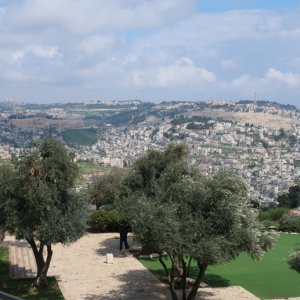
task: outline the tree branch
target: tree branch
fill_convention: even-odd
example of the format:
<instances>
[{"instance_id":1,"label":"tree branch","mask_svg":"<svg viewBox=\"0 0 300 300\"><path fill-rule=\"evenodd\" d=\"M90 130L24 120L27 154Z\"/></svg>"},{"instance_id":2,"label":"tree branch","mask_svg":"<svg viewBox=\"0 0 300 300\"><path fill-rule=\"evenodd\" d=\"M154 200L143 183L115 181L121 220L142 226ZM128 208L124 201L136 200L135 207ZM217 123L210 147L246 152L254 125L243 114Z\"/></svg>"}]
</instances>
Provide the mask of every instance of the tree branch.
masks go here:
<instances>
[{"instance_id":1,"label":"tree branch","mask_svg":"<svg viewBox=\"0 0 300 300\"><path fill-rule=\"evenodd\" d=\"M159 256L159 260L164 269L164 270L166 273L167 279L168 277L168 282L170 282L170 274L166 265L164 261L163 260L161 253Z\"/></svg>"}]
</instances>

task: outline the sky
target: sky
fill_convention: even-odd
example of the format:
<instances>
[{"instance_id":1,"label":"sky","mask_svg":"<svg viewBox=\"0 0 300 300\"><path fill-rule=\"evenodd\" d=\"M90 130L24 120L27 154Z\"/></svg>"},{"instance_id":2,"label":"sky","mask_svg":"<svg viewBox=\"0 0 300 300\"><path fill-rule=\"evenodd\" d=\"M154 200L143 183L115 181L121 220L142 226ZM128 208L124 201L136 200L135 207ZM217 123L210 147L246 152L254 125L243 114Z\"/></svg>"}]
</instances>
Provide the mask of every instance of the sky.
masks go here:
<instances>
[{"instance_id":1,"label":"sky","mask_svg":"<svg viewBox=\"0 0 300 300\"><path fill-rule=\"evenodd\" d=\"M0 0L0 100L9 99L17 101L36 102L40 103L99 100L114 100L139 99L147 101L193 101L226 99L237 100L254 98L255 92L258 99L268 100L300 106L300 0L87 0Z\"/></svg>"}]
</instances>

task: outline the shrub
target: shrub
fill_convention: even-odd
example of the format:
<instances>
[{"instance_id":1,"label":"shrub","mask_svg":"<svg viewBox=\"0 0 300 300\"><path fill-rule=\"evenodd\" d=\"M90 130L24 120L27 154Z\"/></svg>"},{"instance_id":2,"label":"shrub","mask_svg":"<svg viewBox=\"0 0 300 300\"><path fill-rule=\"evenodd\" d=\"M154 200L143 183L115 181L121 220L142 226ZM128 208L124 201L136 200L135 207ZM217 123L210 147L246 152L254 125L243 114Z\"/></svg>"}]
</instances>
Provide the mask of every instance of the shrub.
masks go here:
<instances>
[{"instance_id":1,"label":"shrub","mask_svg":"<svg viewBox=\"0 0 300 300\"><path fill-rule=\"evenodd\" d=\"M300 232L300 218L295 216L283 215L281 219L279 221L279 230L283 231L292 232Z\"/></svg>"},{"instance_id":2,"label":"shrub","mask_svg":"<svg viewBox=\"0 0 300 300\"><path fill-rule=\"evenodd\" d=\"M278 223L274 221L267 220L263 220L262 222L261 220L262 225L264 226L265 230L269 230L271 226L272 227L276 227L273 229L278 229Z\"/></svg>"},{"instance_id":3,"label":"shrub","mask_svg":"<svg viewBox=\"0 0 300 300\"><path fill-rule=\"evenodd\" d=\"M297 249L293 251L290 255L288 259L288 263L292 269L297 270L295 271L300 272L300 249Z\"/></svg>"},{"instance_id":4,"label":"shrub","mask_svg":"<svg viewBox=\"0 0 300 300\"><path fill-rule=\"evenodd\" d=\"M88 222L88 226L89 226L91 231L94 232L118 232L119 228L120 217L118 212L115 210L100 210L92 213L89 218Z\"/></svg>"},{"instance_id":5,"label":"shrub","mask_svg":"<svg viewBox=\"0 0 300 300\"><path fill-rule=\"evenodd\" d=\"M289 209L287 208L279 207L281 208L274 208L270 209L267 211L262 211L259 213L259 217L260 221L268 220L271 221L278 221L283 215L288 213Z\"/></svg>"}]
</instances>

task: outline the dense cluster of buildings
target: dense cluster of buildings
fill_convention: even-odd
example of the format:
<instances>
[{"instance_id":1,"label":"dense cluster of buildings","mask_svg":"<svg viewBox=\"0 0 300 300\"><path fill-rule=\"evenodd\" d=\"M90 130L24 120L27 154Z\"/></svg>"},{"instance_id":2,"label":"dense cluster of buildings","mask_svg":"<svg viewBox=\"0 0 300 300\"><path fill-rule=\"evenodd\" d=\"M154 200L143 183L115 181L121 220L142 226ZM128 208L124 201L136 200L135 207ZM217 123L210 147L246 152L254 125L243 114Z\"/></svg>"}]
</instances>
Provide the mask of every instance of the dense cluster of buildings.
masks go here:
<instances>
[{"instance_id":1,"label":"dense cluster of buildings","mask_svg":"<svg viewBox=\"0 0 300 300\"><path fill-rule=\"evenodd\" d=\"M144 122L137 125L108 128L96 144L91 147L82 147L77 154L78 158L92 161L99 164L121 167L131 165L141 155L149 149L162 149L172 142L178 143L183 142L187 143L190 150L189 163L200 167L205 174L211 175L223 168L232 170L243 177L250 187L250 191L252 195L267 203L274 200L279 193L286 192L290 186L300 182L300 126L296 123L300 118L300 113L293 113L292 117L295 121L295 125L285 129L272 128L268 125L249 123L242 121L235 122L217 121L210 121L211 125L209 129L187 129L189 122L178 125L172 124L172 119L156 122ZM291 119L290 111L281 111L282 114L288 114Z\"/></svg>"},{"instance_id":2,"label":"dense cluster of buildings","mask_svg":"<svg viewBox=\"0 0 300 300\"><path fill-rule=\"evenodd\" d=\"M127 124L119 126L113 126L106 124L97 142L91 146L83 146L72 149L75 153L76 159L87 160L102 165L116 167L126 167L132 165L135 160L149 149L164 149L170 142L177 143L186 142L190 150L189 163L200 167L203 173L211 175L223 168L230 169L243 177L250 187L250 193L262 201L267 203L274 200L278 194L287 191L289 187L300 182L300 113L296 110L279 108L273 105L239 104L224 102L217 103L218 107L224 106L224 111L245 112L254 113L258 111L265 114L274 114L289 120L288 126L281 128L265 122L250 122L240 119L209 118L203 121L191 122L189 116L193 114L194 104L168 104L169 110L191 107L184 111L186 120L179 122L173 122L178 116L172 117L154 118L150 114L146 121L136 124ZM15 144L5 143L5 137L2 141L0 149L0 158L9 158L13 154L18 156L25 145L25 141L28 137L39 138L49 132L49 127L37 126L16 126L12 120L8 121L4 118L0 119L2 137L7 136L8 141L15 140ZM69 126L71 118L69 113L60 108L51 108L46 113L56 119L62 119L68 115L68 121L63 125L58 126L51 122L52 134L62 140L60 133L62 126ZM216 105L215 102L209 104L212 111ZM77 120L72 126L78 126L82 120ZM25 130L28 135L23 135Z\"/></svg>"}]
</instances>

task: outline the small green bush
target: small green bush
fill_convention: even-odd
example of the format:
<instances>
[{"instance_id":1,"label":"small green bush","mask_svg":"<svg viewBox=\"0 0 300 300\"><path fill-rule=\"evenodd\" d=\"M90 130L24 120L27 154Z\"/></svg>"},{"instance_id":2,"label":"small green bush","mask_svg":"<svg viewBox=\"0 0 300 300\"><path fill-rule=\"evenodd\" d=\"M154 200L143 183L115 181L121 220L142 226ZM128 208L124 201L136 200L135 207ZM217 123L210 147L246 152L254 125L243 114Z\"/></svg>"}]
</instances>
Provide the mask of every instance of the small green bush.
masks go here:
<instances>
[{"instance_id":1,"label":"small green bush","mask_svg":"<svg viewBox=\"0 0 300 300\"><path fill-rule=\"evenodd\" d=\"M89 226L91 231L94 232L118 232L119 230L119 226L120 218L119 213L115 210L100 210L92 213L89 218L88 222L88 226Z\"/></svg>"},{"instance_id":2,"label":"small green bush","mask_svg":"<svg viewBox=\"0 0 300 300\"><path fill-rule=\"evenodd\" d=\"M272 227L276 227L277 230L278 228L278 222L267 220L263 220L262 222L261 220L262 225L263 225L265 230L269 230L271 226Z\"/></svg>"},{"instance_id":3,"label":"small green bush","mask_svg":"<svg viewBox=\"0 0 300 300\"><path fill-rule=\"evenodd\" d=\"M268 220L271 221L278 221L283 215L288 213L289 209L287 208L280 207L278 208L274 208L270 209L267 211L262 211L259 213L259 217L260 221Z\"/></svg>"},{"instance_id":4,"label":"small green bush","mask_svg":"<svg viewBox=\"0 0 300 300\"><path fill-rule=\"evenodd\" d=\"M279 229L280 231L293 232L300 232L300 217L295 216L283 215L281 219L279 221Z\"/></svg>"},{"instance_id":5,"label":"small green bush","mask_svg":"<svg viewBox=\"0 0 300 300\"><path fill-rule=\"evenodd\" d=\"M293 251L290 255L288 261L288 263L292 269L293 269L300 273L300 249L297 249Z\"/></svg>"}]
</instances>

